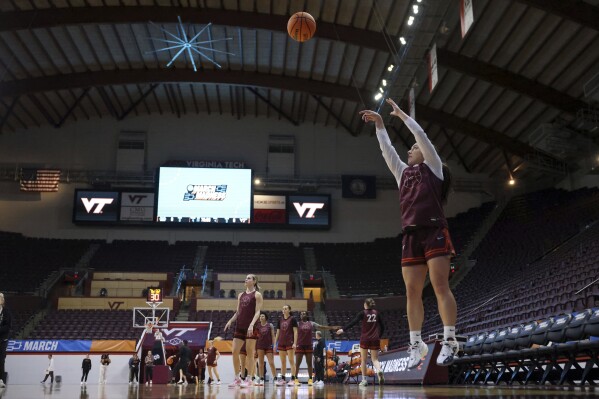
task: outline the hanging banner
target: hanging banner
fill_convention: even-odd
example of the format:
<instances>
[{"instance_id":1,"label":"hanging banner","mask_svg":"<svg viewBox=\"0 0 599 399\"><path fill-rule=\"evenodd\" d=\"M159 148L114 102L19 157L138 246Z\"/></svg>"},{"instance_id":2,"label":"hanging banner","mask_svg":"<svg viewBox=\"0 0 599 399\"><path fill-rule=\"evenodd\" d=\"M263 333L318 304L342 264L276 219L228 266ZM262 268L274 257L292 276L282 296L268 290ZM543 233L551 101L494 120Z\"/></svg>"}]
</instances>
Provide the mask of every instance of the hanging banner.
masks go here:
<instances>
[{"instance_id":1,"label":"hanging banner","mask_svg":"<svg viewBox=\"0 0 599 399\"><path fill-rule=\"evenodd\" d=\"M434 44L430 51L428 55L428 63L429 85L429 93L433 91L438 82L437 59L436 48L436 44Z\"/></svg>"},{"instance_id":2,"label":"hanging banner","mask_svg":"<svg viewBox=\"0 0 599 399\"><path fill-rule=\"evenodd\" d=\"M415 92L414 87L411 87L409 93L408 103L409 113L410 117L415 120L416 119L415 106L416 105L415 100Z\"/></svg>"},{"instance_id":3,"label":"hanging banner","mask_svg":"<svg viewBox=\"0 0 599 399\"><path fill-rule=\"evenodd\" d=\"M473 11L473 0L460 0L460 10L461 32L462 38L464 38L472 24L474 20Z\"/></svg>"}]
</instances>

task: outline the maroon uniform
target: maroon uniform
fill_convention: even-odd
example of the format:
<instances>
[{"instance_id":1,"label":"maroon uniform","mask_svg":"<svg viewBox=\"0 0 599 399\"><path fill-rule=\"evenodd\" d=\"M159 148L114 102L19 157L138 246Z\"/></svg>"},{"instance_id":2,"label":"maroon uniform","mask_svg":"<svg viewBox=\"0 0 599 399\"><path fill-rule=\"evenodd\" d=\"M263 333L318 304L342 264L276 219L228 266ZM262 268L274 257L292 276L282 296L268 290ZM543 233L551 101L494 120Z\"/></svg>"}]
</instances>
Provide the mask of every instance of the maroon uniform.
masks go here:
<instances>
[{"instance_id":1,"label":"maroon uniform","mask_svg":"<svg viewBox=\"0 0 599 399\"><path fill-rule=\"evenodd\" d=\"M377 135L385 161L395 177L400 191L400 198L402 222L404 233L402 245L402 266L424 264L430 259L441 256L456 255L447 228L447 223L443 209L443 174L441 161L432 144L420 126L413 119L409 118L404 122L413 134L424 158L424 162L410 166L402 162L392 145L385 129L377 129Z\"/></svg>"},{"instance_id":2,"label":"maroon uniform","mask_svg":"<svg viewBox=\"0 0 599 399\"><path fill-rule=\"evenodd\" d=\"M313 353L312 334L314 328L318 328L321 326L316 323L309 321L298 321L298 340L297 344L296 353Z\"/></svg>"},{"instance_id":3,"label":"maroon uniform","mask_svg":"<svg viewBox=\"0 0 599 399\"><path fill-rule=\"evenodd\" d=\"M260 324L258 328L259 336L256 345L256 349L263 350L267 353L272 353L273 351L272 333L274 326L270 323L263 324L265 325Z\"/></svg>"},{"instance_id":4,"label":"maroon uniform","mask_svg":"<svg viewBox=\"0 0 599 399\"><path fill-rule=\"evenodd\" d=\"M380 314L374 309L365 309L357 314L355 318L346 326L342 330L347 331L352 327L361 321L361 326L360 347L364 349L371 349L376 350L380 349L380 338L384 331L384 325Z\"/></svg>"},{"instance_id":5,"label":"maroon uniform","mask_svg":"<svg viewBox=\"0 0 599 399\"><path fill-rule=\"evenodd\" d=\"M234 338L245 340L246 339L257 339L255 332L252 336L247 336L247 331L255 315L256 309L256 290L250 293L244 292L239 296L239 308L236 323Z\"/></svg>"},{"instance_id":6,"label":"maroon uniform","mask_svg":"<svg viewBox=\"0 0 599 399\"><path fill-rule=\"evenodd\" d=\"M216 362L217 350L215 347L211 347L206 350L207 356L206 360L207 366L214 367L217 365Z\"/></svg>"},{"instance_id":7,"label":"maroon uniform","mask_svg":"<svg viewBox=\"0 0 599 399\"><path fill-rule=\"evenodd\" d=\"M278 350L282 350L285 351L291 349L294 342L294 335L293 328L298 326L296 319L292 316L286 319L282 316L279 320L277 329L279 330Z\"/></svg>"}]
</instances>

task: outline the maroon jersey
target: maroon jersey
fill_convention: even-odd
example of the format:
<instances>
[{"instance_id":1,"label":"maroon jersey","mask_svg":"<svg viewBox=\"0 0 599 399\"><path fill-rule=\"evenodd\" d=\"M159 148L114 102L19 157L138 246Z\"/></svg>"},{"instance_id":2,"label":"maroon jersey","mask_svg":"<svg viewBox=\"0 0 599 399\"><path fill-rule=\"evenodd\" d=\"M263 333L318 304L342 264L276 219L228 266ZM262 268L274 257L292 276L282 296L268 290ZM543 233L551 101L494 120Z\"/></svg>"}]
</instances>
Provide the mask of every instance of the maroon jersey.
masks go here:
<instances>
[{"instance_id":1,"label":"maroon jersey","mask_svg":"<svg viewBox=\"0 0 599 399\"><path fill-rule=\"evenodd\" d=\"M216 347L211 347L213 348L208 348L206 352L207 353L206 362L209 365L213 365L215 362L217 354L217 350Z\"/></svg>"},{"instance_id":2,"label":"maroon jersey","mask_svg":"<svg viewBox=\"0 0 599 399\"><path fill-rule=\"evenodd\" d=\"M286 319L282 316L279 320L278 327L276 327L280 330L279 337L278 346L289 346L293 345L294 341L294 337L293 328L298 326L296 319L292 316Z\"/></svg>"},{"instance_id":3,"label":"maroon jersey","mask_svg":"<svg viewBox=\"0 0 599 399\"><path fill-rule=\"evenodd\" d=\"M264 325L260 324L258 329L259 335L256 345L257 348L271 348L273 344L272 339L272 332L273 326L271 323L267 323Z\"/></svg>"},{"instance_id":4,"label":"maroon jersey","mask_svg":"<svg viewBox=\"0 0 599 399\"><path fill-rule=\"evenodd\" d=\"M361 332L360 341L375 341L379 340L384 331L384 326L381 315L374 309L365 309L357 314L353 320L342 329L346 332L352 327L361 321Z\"/></svg>"},{"instance_id":5,"label":"maroon jersey","mask_svg":"<svg viewBox=\"0 0 599 399\"><path fill-rule=\"evenodd\" d=\"M405 229L408 226L440 226L447 227L447 222L444 214L442 200L442 187L443 181L434 174L426 163L421 163L404 169L401 180L400 197L402 224Z\"/></svg>"},{"instance_id":6,"label":"maroon jersey","mask_svg":"<svg viewBox=\"0 0 599 399\"><path fill-rule=\"evenodd\" d=\"M298 321L298 339L297 346L312 346L312 333L315 326L320 326L310 321Z\"/></svg>"},{"instance_id":7,"label":"maroon jersey","mask_svg":"<svg viewBox=\"0 0 599 399\"><path fill-rule=\"evenodd\" d=\"M238 329L247 330L249 327L255 315L256 309L256 296L255 298L256 291L249 293L244 292L240 295L239 300L239 312L237 316L236 323L236 328Z\"/></svg>"},{"instance_id":8,"label":"maroon jersey","mask_svg":"<svg viewBox=\"0 0 599 399\"><path fill-rule=\"evenodd\" d=\"M205 368L206 366L206 359L207 357L205 353L198 353L196 361L197 367L198 368ZM216 353L215 356L216 358Z\"/></svg>"}]
</instances>

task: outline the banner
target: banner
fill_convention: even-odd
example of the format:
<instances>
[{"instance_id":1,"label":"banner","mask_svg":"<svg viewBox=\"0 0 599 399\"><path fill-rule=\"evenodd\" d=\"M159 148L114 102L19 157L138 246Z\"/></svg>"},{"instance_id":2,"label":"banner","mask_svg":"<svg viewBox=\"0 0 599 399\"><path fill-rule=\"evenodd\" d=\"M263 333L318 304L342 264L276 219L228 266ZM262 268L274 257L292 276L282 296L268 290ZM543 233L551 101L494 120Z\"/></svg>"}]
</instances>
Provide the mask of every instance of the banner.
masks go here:
<instances>
[{"instance_id":1,"label":"banner","mask_svg":"<svg viewBox=\"0 0 599 399\"><path fill-rule=\"evenodd\" d=\"M188 342L188 346L192 349L197 349L204 347L205 343L209 336L211 322L169 322L168 328L161 328L160 330L164 338L165 349L178 346L186 339ZM153 348L152 347L155 341L154 334L146 334L143 338L143 349Z\"/></svg>"},{"instance_id":2,"label":"banner","mask_svg":"<svg viewBox=\"0 0 599 399\"><path fill-rule=\"evenodd\" d=\"M436 49L436 44L434 44L430 51L428 55L428 62L429 92L433 93L432 92L436 86L438 82L437 58Z\"/></svg>"},{"instance_id":3,"label":"banner","mask_svg":"<svg viewBox=\"0 0 599 399\"><path fill-rule=\"evenodd\" d=\"M144 192L121 192L121 198L120 221L153 221L154 207L154 199L155 201L154 193Z\"/></svg>"},{"instance_id":4,"label":"banner","mask_svg":"<svg viewBox=\"0 0 599 399\"><path fill-rule=\"evenodd\" d=\"M472 24L474 19L473 12L473 0L461 0L460 5L460 10L461 32L462 38L464 38Z\"/></svg>"},{"instance_id":5,"label":"banner","mask_svg":"<svg viewBox=\"0 0 599 399\"><path fill-rule=\"evenodd\" d=\"M409 114L411 118L415 120L416 119L415 104L416 106L415 92L414 87L411 87L409 92L408 103Z\"/></svg>"},{"instance_id":6,"label":"banner","mask_svg":"<svg viewBox=\"0 0 599 399\"><path fill-rule=\"evenodd\" d=\"M259 223L268 224L286 224L286 197L282 195L253 195L254 215L254 223L261 224Z\"/></svg>"},{"instance_id":7,"label":"banner","mask_svg":"<svg viewBox=\"0 0 599 399\"><path fill-rule=\"evenodd\" d=\"M409 355L406 349L394 350L395 351L384 352L379 355L379 361L385 377L385 383L398 384L447 384L449 379L448 374L448 367L436 366L436 358L440 350L440 341L427 344L429 351L426 356L417 367L410 369L407 367L409 359Z\"/></svg>"},{"instance_id":8,"label":"banner","mask_svg":"<svg viewBox=\"0 0 599 399\"><path fill-rule=\"evenodd\" d=\"M7 350L7 352L14 353L27 353L64 352L131 352L135 351L135 341L131 340L9 340Z\"/></svg>"},{"instance_id":9,"label":"banner","mask_svg":"<svg viewBox=\"0 0 599 399\"><path fill-rule=\"evenodd\" d=\"M352 175L342 175L342 197L345 198L370 199L376 199L376 176Z\"/></svg>"}]
</instances>

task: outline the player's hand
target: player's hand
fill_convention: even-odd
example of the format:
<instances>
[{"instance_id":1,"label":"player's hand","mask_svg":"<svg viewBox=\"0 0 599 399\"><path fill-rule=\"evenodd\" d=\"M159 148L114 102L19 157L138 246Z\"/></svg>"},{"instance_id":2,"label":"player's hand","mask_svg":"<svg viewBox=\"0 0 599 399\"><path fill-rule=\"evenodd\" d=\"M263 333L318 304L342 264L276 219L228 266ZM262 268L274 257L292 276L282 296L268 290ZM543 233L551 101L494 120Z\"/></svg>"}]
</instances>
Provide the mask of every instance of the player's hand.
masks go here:
<instances>
[{"instance_id":1,"label":"player's hand","mask_svg":"<svg viewBox=\"0 0 599 399\"><path fill-rule=\"evenodd\" d=\"M341 328L337 330L336 333L338 335L339 335L343 334L344 330L343 332L343 328L342 330Z\"/></svg>"},{"instance_id":2,"label":"player's hand","mask_svg":"<svg viewBox=\"0 0 599 399\"><path fill-rule=\"evenodd\" d=\"M230 322L227 322L227 323L224 328L225 333L230 327Z\"/></svg>"},{"instance_id":3,"label":"player's hand","mask_svg":"<svg viewBox=\"0 0 599 399\"><path fill-rule=\"evenodd\" d=\"M370 110L363 110L358 113L361 115L363 121L367 123L370 122L374 122L377 129L381 129L385 126L384 125L382 118L377 112Z\"/></svg>"},{"instance_id":4,"label":"player's hand","mask_svg":"<svg viewBox=\"0 0 599 399\"><path fill-rule=\"evenodd\" d=\"M247 331L247 337L252 337L253 335L254 330L254 326L252 325L250 325Z\"/></svg>"},{"instance_id":5,"label":"player's hand","mask_svg":"<svg viewBox=\"0 0 599 399\"><path fill-rule=\"evenodd\" d=\"M292 344L292 349L295 350L296 348L296 344L294 344L296 343Z\"/></svg>"}]
</instances>

